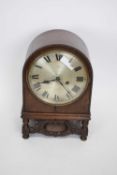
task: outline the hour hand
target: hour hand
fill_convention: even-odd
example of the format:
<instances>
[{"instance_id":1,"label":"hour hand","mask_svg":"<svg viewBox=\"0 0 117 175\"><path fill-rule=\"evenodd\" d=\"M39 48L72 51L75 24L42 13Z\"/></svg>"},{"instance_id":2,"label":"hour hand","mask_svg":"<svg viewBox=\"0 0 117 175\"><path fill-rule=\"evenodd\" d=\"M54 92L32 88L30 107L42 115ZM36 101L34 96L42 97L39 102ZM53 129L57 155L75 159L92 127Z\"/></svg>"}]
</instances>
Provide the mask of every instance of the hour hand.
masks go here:
<instances>
[{"instance_id":1,"label":"hour hand","mask_svg":"<svg viewBox=\"0 0 117 175\"><path fill-rule=\"evenodd\" d=\"M45 80L39 83L42 83L47 84L53 81L56 81L56 79L51 79L53 80Z\"/></svg>"}]
</instances>

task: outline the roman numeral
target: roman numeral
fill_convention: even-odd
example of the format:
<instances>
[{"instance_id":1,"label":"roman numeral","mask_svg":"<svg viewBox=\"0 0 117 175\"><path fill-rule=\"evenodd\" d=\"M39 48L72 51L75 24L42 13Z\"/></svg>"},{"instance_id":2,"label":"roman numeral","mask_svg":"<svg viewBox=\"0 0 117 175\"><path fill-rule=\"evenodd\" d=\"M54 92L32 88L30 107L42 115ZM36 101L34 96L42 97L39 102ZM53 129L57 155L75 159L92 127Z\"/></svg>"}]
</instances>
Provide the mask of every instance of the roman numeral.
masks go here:
<instances>
[{"instance_id":1,"label":"roman numeral","mask_svg":"<svg viewBox=\"0 0 117 175\"><path fill-rule=\"evenodd\" d=\"M57 61L60 61L63 56L64 55L60 55L56 54L56 57Z\"/></svg>"},{"instance_id":2,"label":"roman numeral","mask_svg":"<svg viewBox=\"0 0 117 175\"><path fill-rule=\"evenodd\" d=\"M48 98L49 95L47 91L44 91L42 95L44 97Z\"/></svg>"},{"instance_id":3,"label":"roman numeral","mask_svg":"<svg viewBox=\"0 0 117 175\"><path fill-rule=\"evenodd\" d=\"M36 65L34 66L41 69L42 69L42 66Z\"/></svg>"},{"instance_id":4,"label":"roman numeral","mask_svg":"<svg viewBox=\"0 0 117 175\"><path fill-rule=\"evenodd\" d=\"M79 88L76 84L72 89L73 92L77 93L80 89L80 86Z\"/></svg>"},{"instance_id":5,"label":"roman numeral","mask_svg":"<svg viewBox=\"0 0 117 175\"><path fill-rule=\"evenodd\" d=\"M42 89L41 88L41 86L39 82L34 84L33 83L33 88L38 90ZM37 88L38 88L39 89L37 89Z\"/></svg>"},{"instance_id":6,"label":"roman numeral","mask_svg":"<svg viewBox=\"0 0 117 175\"><path fill-rule=\"evenodd\" d=\"M56 101L60 101L59 95L58 97L55 93L54 100Z\"/></svg>"},{"instance_id":7,"label":"roman numeral","mask_svg":"<svg viewBox=\"0 0 117 175\"><path fill-rule=\"evenodd\" d=\"M36 75L32 75L32 79L39 79L39 75L38 74Z\"/></svg>"},{"instance_id":8,"label":"roman numeral","mask_svg":"<svg viewBox=\"0 0 117 175\"><path fill-rule=\"evenodd\" d=\"M42 57L46 60L45 61L49 63L50 61L51 63L51 60L49 56Z\"/></svg>"},{"instance_id":9,"label":"roman numeral","mask_svg":"<svg viewBox=\"0 0 117 175\"><path fill-rule=\"evenodd\" d=\"M82 82L84 79L85 78L81 76L77 76L79 77L76 77L76 81L78 81Z\"/></svg>"},{"instance_id":10,"label":"roman numeral","mask_svg":"<svg viewBox=\"0 0 117 175\"><path fill-rule=\"evenodd\" d=\"M73 69L76 71L78 71L82 69L82 68L83 67L79 66Z\"/></svg>"}]
</instances>

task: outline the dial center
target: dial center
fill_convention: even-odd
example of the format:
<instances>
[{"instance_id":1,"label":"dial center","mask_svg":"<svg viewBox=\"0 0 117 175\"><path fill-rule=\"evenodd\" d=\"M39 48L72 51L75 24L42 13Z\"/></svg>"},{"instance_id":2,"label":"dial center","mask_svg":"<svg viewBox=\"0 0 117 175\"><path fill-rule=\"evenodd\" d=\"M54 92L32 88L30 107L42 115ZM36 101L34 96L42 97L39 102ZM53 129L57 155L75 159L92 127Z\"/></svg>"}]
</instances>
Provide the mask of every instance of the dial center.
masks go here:
<instances>
[{"instance_id":1,"label":"dial center","mask_svg":"<svg viewBox=\"0 0 117 175\"><path fill-rule=\"evenodd\" d=\"M60 81L60 77L58 75L56 78L56 81Z\"/></svg>"}]
</instances>

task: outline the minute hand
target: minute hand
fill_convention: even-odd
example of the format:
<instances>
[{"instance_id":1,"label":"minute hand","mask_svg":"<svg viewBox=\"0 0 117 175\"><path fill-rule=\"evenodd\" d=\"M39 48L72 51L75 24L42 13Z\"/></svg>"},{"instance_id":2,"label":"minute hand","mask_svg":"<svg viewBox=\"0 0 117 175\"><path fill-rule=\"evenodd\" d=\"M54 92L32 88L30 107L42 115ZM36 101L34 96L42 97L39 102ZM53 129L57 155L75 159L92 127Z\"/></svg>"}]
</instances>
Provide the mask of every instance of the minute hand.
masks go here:
<instances>
[{"instance_id":1,"label":"minute hand","mask_svg":"<svg viewBox=\"0 0 117 175\"><path fill-rule=\"evenodd\" d=\"M63 87L68 93L69 94L71 95L72 98L72 96L70 92L69 92L60 80L56 80L62 85L60 86L64 86Z\"/></svg>"}]
</instances>

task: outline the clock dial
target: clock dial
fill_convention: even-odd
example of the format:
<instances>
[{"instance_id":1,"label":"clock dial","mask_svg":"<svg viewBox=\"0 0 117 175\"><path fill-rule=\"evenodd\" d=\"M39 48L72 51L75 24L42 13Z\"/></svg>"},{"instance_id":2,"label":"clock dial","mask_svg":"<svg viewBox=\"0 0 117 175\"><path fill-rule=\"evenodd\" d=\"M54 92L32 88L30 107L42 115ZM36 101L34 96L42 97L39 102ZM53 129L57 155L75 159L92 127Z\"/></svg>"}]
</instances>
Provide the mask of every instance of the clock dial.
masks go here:
<instances>
[{"instance_id":1,"label":"clock dial","mask_svg":"<svg viewBox=\"0 0 117 175\"><path fill-rule=\"evenodd\" d=\"M54 105L64 105L72 102L82 95L81 94L85 91L88 83L88 74L87 69L85 65L78 56L77 56L70 52L58 49L54 49L56 50L45 51L43 55L42 54L35 59L31 65L29 70L28 77L28 83L31 90L36 97L46 103L48 103Z\"/></svg>"}]
</instances>

